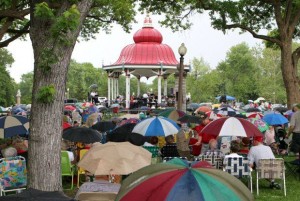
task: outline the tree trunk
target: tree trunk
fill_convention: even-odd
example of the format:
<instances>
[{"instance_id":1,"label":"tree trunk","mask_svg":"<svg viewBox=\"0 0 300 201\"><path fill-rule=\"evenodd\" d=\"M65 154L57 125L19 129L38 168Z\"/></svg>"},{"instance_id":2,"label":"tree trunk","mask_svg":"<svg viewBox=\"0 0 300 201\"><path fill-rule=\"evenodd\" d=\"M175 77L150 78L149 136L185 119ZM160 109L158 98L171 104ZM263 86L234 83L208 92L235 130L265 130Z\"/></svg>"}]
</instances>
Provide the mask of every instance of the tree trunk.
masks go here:
<instances>
[{"instance_id":1,"label":"tree trunk","mask_svg":"<svg viewBox=\"0 0 300 201\"><path fill-rule=\"evenodd\" d=\"M81 12L79 27L71 33L68 34L68 40L71 41L71 45L65 46L60 45L54 42L53 38L51 38L51 33L50 28L52 24L47 21L36 18L33 13L34 6L38 1L33 0L31 8L31 22L30 37L32 41L34 56L34 77L33 90L30 126L29 144L28 179L28 187L40 190L49 191L57 191L62 190L60 158L62 127L62 116L66 84L66 78L73 49L84 19L86 18L87 13L90 9L92 0L85 0L81 1L77 8ZM51 49L54 54L58 55L57 61L53 64L51 64L51 68L49 72L44 72L39 66L42 61L41 56L41 52L46 48ZM37 100L37 93L41 87L50 85L51 83L56 90L55 95L55 100L51 103L42 103Z\"/></svg>"},{"instance_id":2,"label":"tree trunk","mask_svg":"<svg viewBox=\"0 0 300 201\"><path fill-rule=\"evenodd\" d=\"M288 41L283 42L283 44L281 48L281 67L282 75L286 90L287 98L287 104L290 109L292 105L292 104L297 103L300 101L300 93L298 81L297 76L297 67L294 67L294 65L292 61L292 40Z\"/></svg>"}]
</instances>

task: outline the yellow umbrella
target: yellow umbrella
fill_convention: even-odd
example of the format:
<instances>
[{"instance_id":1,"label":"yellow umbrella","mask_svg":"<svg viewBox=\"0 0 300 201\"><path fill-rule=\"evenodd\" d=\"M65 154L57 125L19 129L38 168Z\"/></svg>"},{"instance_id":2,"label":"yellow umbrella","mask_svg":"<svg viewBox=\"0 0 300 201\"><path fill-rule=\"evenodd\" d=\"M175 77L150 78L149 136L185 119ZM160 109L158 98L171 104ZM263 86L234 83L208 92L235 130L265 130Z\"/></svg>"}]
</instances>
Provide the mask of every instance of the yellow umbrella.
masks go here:
<instances>
[{"instance_id":1,"label":"yellow umbrella","mask_svg":"<svg viewBox=\"0 0 300 201\"><path fill-rule=\"evenodd\" d=\"M128 142L118 142L120 143L113 142L109 142L105 144L99 144L93 145L91 149L87 152L79 162L78 166L90 172L95 175L126 175L131 173L143 167L147 166L151 164L151 160L152 154L148 151L142 147L134 145Z\"/></svg>"}]
</instances>

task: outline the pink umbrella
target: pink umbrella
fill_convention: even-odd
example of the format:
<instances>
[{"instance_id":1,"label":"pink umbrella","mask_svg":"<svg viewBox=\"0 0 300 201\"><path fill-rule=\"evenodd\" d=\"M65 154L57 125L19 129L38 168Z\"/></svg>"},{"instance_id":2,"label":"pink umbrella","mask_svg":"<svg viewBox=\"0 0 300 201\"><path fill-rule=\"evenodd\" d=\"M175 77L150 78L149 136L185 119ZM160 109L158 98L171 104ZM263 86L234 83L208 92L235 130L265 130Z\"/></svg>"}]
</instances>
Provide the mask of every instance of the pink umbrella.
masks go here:
<instances>
[{"instance_id":1,"label":"pink umbrella","mask_svg":"<svg viewBox=\"0 0 300 201\"><path fill-rule=\"evenodd\" d=\"M246 120L241 118L232 117L226 118L228 117L224 117L213 121L207 125L202 129L201 133L209 133L210 135L221 136L238 136L245 137L262 136L262 134L257 127L250 122Z\"/></svg>"}]
</instances>

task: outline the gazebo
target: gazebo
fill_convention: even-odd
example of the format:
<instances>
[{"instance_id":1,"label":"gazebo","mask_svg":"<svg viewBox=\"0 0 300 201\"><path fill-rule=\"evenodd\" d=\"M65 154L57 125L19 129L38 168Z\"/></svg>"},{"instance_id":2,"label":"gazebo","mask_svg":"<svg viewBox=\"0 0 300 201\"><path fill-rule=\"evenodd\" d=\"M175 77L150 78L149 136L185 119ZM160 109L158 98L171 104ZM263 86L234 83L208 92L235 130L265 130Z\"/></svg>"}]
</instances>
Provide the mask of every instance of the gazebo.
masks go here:
<instances>
[{"instance_id":1,"label":"gazebo","mask_svg":"<svg viewBox=\"0 0 300 201\"><path fill-rule=\"evenodd\" d=\"M143 27L136 32L133 37L134 43L128 45L123 48L117 61L110 65L103 66L103 69L107 71L108 77L108 99L109 105L112 99L113 101L119 94L119 84L118 80L120 75L124 73L126 77L126 92L125 96L126 102L126 109L129 109L130 105L130 81L131 75L135 76L138 80L137 92L137 96L140 96L140 78L144 76L148 79L153 76L157 76L158 80L158 86L157 103L160 104L162 97L162 79L164 79L164 91L163 95L167 97L167 77L173 74L178 77L178 69L179 63L176 59L173 50L166 44L162 44L163 37L159 31L152 26L152 21L148 14L145 18ZM184 67L183 90L183 110L185 110L186 98L185 75L189 70L189 66L185 65ZM178 78L176 81L174 88L174 95L178 90Z\"/></svg>"}]
</instances>

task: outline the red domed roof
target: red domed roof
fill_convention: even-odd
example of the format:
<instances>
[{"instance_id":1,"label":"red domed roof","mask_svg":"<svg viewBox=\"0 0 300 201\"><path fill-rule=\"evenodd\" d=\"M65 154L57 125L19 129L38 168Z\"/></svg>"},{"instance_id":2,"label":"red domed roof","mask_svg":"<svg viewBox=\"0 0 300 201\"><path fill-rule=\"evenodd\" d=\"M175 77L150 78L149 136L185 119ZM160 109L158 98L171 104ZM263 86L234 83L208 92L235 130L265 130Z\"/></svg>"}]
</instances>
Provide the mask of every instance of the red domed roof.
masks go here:
<instances>
[{"instance_id":1,"label":"red domed roof","mask_svg":"<svg viewBox=\"0 0 300 201\"><path fill-rule=\"evenodd\" d=\"M118 60L110 66L129 64L138 65L159 65L161 64L166 65L170 65L177 66L178 62L175 57L173 50L167 45L162 43L163 38L160 32L153 28L151 19L148 15L144 21L144 25L142 29L139 30L134 34L133 39L135 43L126 46L122 50Z\"/></svg>"}]
</instances>

